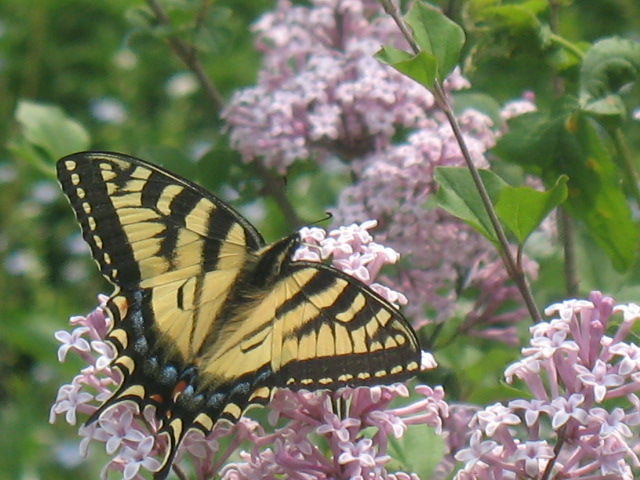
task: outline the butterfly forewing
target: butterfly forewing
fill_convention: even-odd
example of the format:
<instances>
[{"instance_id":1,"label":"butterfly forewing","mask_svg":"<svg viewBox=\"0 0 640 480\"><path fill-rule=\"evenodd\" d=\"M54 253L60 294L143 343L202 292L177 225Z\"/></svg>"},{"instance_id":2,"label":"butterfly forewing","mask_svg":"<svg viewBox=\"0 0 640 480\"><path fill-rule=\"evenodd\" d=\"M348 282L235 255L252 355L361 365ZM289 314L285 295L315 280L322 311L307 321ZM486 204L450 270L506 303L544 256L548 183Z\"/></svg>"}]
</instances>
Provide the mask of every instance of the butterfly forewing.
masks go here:
<instances>
[{"instance_id":1,"label":"butterfly forewing","mask_svg":"<svg viewBox=\"0 0 640 480\"><path fill-rule=\"evenodd\" d=\"M133 157L107 152L84 152L65 157L58 162L58 178L76 214L84 236L103 275L117 288L106 306L114 323L108 337L117 352L114 364L123 374L120 387L89 420L98 419L104 410L124 400L135 402L140 409L153 404L163 432L169 435L169 449L155 480L164 480L185 433L195 428L207 434L221 417L235 421L251 403L266 404L274 387L312 389L384 384L408 379L418 371L420 354L415 334L400 312L360 282L328 265L290 261L299 240L297 233L266 247L258 231L232 208L202 188L170 172Z\"/></svg>"},{"instance_id":2,"label":"butterfly forewing","mask_svg":"<svg viewBox=\"0 0 640 480\"><path fill-rule=\"evenodd\" d=\"M192 338L199 339L223 304L249 253L263 245L262 238L249 223L218 199L196 185L143 161L118 154L102 153L88 153L69 156L58 163L58 176L82 226L83 234L102 273L121 290L151 289L149 301L157 328L172 340L186 358L193 352ZM203 299L204 290L215 293Z\"/></svg>"},{"instance_id":3,"label":"butterfly forewing","mask_svg":"<svg viewBox=\"0 0 640 480\"><path fill-rule=\"evenodd\" d=\"M83 234L103 274L114 284L122 288L145 288L199 275L203 272L239 268L247 251L258 250L264 243L258 232L242 217L221 201L200 187L144 161L119 154L105 153L84 153L67 156L58 163L58 177L82 227Z\"/></svg>"}]
</instances>

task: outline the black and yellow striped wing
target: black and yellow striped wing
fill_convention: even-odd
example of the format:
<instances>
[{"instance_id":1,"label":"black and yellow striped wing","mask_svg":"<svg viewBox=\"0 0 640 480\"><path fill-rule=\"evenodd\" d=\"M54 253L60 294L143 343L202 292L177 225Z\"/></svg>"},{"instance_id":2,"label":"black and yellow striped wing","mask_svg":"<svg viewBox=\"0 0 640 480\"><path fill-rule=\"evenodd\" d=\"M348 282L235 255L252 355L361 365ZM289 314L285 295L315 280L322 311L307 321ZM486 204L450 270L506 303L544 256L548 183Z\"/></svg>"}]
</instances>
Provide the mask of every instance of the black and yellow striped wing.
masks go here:
<instances>
[{"instance_id":1,"label":"black and yellow striped wing","mask_svg":"<svg viewBox=\"0 0 640 480\"><path fill-rule=\"evenodd\" d=\"M255 228L232 208L196 184L142 160L116 153L88 152L67 156L58 162L58 178L76 214L85 238L103 275L116 287L106 306L114 323L107 339L117 351L114 363L124 377L117 391L100 408L89 421L97 420L104 410L122 401L133 401L141 409L152 404L171 445L155 480L165 479L180 443L187 431L197 428L207 434L221 417L235 422L249 405L267 403L275 386L296 389L334 389L345 386L386 384L411 378L419 369L420 360L419 344L411 327L395 308L359 281L331 267L311 262L294 262L290 259L300 243L298 233L267 246Z\"/></svg>"}]
</instances>

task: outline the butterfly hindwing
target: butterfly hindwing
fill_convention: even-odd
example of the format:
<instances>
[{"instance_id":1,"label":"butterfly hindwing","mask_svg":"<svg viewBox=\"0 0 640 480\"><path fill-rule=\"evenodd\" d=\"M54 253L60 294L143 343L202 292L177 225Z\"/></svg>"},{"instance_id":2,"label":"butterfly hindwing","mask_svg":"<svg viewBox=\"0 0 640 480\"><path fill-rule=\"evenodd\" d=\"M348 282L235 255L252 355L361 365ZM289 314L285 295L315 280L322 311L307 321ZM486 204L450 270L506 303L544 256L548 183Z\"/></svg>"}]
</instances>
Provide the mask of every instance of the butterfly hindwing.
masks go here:
<instances>
[{"instance_id":1,"label":"butterfly hindwing","mask_svg":"<svg viewBox=\"0 0 640 480\"><path fill-rule=\"evenodd\" d=\"M387 384L408 379L419 370L420 349L413 329L394 307L356 279L324 264L291 261L301 239L295 233L267 246L255 228L230 206L194 183L144 161L121 154L105 152L85 152L68 156L58 161L58 177L80 223L84 237L103 275L116 287L106 306L113 323L107 339L117 351L113 364L122 374L121 385L88 421L97 421L105 410L123 401L133 401L140 410L153 405L163 433L169 436L169 448L155 480L165 480L184 435L193 428L207 434L221 417L235 422L249 405L267 403L275 386L296 389L336 389L343 386Z\"/></svg>"},{"instance_id":2,"label":"butterfly hindwing","mask_svg":"<svg viewBox=\"0 0 640 480\"><path fill-rule=\"evenodd\" d=\"M356 279L325 265L309 262L294 262L289 267L284 281L290 294L277 308L274 328L282 331L274 340L272 363L280 386L296 389L334 389L344 386L376 385L406 380L418 371L420 364L418 341L412 328L393 306Z\"/></svg>"}]
</instances>

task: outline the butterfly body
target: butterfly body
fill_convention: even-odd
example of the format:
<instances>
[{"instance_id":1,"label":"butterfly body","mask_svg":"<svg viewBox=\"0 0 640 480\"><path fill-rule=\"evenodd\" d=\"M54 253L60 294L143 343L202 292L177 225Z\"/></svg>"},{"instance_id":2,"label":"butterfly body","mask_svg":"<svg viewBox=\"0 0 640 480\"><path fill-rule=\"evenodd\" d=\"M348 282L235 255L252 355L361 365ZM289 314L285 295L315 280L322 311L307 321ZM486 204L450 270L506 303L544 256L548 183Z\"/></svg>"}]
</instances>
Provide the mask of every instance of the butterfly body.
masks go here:
<instances>
[{"instance_id":1,"label":"butterfly body","mask_svg":"<svg viewBox=\"0 0 640 480\"><path fill-rule=\"evenodd\" d=\"M111 152L84 152L68 156L58 161L58 178L74 210L97 265L115 289L106 306L113 323L107 339L117 353L112 365L123 374L118 390L88 420L97 421L105 410L125 400L135 403L140 410L151 404L169 441L168 451L155 480L165 479L182 439L189 430L200 430L206 435L220 418L236 421L250 404L267 404L275 387L297 389L334 389L344 386L387 384L408 379L419 370L420 352L415 333L395 308L359 281L325 264L291 260L301 241L296 232L268 246L254 227L231 207L196 184L142 160Z\"/></svg>"}]
</instances>

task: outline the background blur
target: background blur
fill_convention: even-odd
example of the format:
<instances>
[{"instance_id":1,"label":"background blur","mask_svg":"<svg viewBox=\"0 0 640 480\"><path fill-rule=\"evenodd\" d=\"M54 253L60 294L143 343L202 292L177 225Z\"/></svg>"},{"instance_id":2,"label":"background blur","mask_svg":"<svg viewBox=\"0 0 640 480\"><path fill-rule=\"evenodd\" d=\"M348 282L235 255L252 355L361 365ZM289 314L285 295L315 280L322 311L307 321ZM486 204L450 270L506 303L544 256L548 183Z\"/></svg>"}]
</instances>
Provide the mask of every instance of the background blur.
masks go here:
<instances>
[{"instance_id":1,"label":"background blur","mask_svg":"<svg viewBox=\"0 0 640 480\"><path fill-rule=\"evenodd\" d=\"M66 154L65 138L56 138L55 133L24 127L40 115L78 123L84 130L89 148L119 151L156 162L199 183L238 205L251 220L256 221L268 241L290 231L274 203L261 197L260 177L228 148L219 117L201 91L195 77L171 51L160 31L148 32L144 2L127 0L92 2L76 0L3 0L0 4L0 432L0 479L27 479L98 478L101 462L99 453L88 462L79 456L77 430L60 420L53 426L48 423L49 410L59 386L72 380L79 363L58 364L54 331L67 328L68 316L88 313L96 304L96 295L112 291L93 265L71 211L54 178L55 160L43 146L45 139ZM226 0L214 2L208 28L200 37L203 65L224 98L229 98L233 90L253 83L261 60L253 45L249 25L275 3L267 0ZM589 41L612 34L640 36L640 6L636 0L575 0L563 10L562 27L564 36ZM514 52L511 58L488 58L468 74L474 87L502 101L520 96L524 90L536 87L537 103L551 102L551 93L543 89L548 75L526 51ZM296 185L305 179L310 196L282 183L302 219L321 219L339 191L340 182L326 182L313 175L313 165L297 166L287 177L287 185ZM199 2L173 0L172 18L177 25L187 24ZM447 11L458 12L464 1L440 2ZM553 291L554 274L542 277L546 290ZM638 151L639 134L629 140Z\"/></svg>"}]
</instances>

